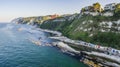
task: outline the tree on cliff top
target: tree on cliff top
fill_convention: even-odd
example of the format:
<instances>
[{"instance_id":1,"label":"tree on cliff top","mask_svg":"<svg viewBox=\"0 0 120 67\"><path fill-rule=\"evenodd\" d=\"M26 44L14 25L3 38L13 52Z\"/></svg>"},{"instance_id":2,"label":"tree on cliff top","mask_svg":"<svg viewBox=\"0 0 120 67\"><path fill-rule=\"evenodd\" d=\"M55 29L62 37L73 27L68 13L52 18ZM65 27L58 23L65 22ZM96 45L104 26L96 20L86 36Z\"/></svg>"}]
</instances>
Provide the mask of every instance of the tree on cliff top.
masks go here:
<instances>
[{"instance_id":1,"label":"tree on cliff top","mask_svg":"<svg viewBox=\"0 0 120 67\"><path fill-rule=\"evenodd\" d=\"M114 17L119 19L120 15L120 3L116 5Z\"/></svg>"},{"instance_id":2,"label":"tree on cliff top","mask_svg":"<svg viewBox=\"0 0 120 67\"><path fill-rule=\"evenodd\" d=\"M104 10L101 8L101 4L97 2L98 3L94 3L93 6L95 12L102 12Z\"/></svg>"}]
</instances>

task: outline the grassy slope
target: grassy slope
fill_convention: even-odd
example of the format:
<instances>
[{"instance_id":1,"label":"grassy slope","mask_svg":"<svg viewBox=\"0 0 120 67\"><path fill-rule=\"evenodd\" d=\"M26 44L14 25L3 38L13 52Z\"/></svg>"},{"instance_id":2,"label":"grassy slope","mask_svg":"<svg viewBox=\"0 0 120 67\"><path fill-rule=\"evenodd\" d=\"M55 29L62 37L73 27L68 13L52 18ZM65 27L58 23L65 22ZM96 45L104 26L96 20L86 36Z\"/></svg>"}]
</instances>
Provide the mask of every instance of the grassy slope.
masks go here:
<instances>
[{"instance_id":1,"label":"grassy slope","mask_svg":"<svg viewBox=\"0 0 120 67\"><path fill-rule=\"evenodd\" d=\"M48 20L48 22L46 23L44 23L39 27L53 30L56 30L62 32L63 34L64 35L72 39L81 40L88 42L95 43L93 44L98 44L106 46L114 47L115 48L120 49L120 34L111 32L103 32L105 33L98 31L102 28L104 27L99 26L99 23L103 21L112 21L117 20L113 15L113 17L97 16L93 16L95 17L88 15L83 15L82 17L78 18L78 15L74 20L68 21L66 18L66 21L62 22L52 22L52 20ZM79 29L79 27L88 28L92 28L92 30L84 32L84 31ZM83 20L84 21L88 22L86 24L82 24ZM89 36L91 33L94 34L92 37L89 37ZM90 24L89 21L89 20L91 20L94 22Z\"/></svg>"}]
</instances>

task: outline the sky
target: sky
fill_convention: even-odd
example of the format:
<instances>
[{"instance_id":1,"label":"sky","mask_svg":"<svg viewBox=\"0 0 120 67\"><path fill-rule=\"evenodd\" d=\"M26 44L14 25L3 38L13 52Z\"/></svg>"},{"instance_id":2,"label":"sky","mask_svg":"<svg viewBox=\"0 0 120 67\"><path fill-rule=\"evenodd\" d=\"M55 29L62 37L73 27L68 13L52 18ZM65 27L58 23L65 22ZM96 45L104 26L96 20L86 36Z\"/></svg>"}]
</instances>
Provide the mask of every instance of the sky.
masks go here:
<instances>
[{"instance_id":1,"label":"sky","mask_svg":"<svg viewBox=\"0 0 120 67\"><path fill-rule=\"evenodd\" d=\"M68 14L79 13L82 7L88 6L93 4L94 3L99 2L103 7L105 4L114 3L120 3L120 0L0 0L0 22L9 22L13 19L18 17L22 17L37 16L49 15L56 14Z\"/></svg>"}]
</instances>

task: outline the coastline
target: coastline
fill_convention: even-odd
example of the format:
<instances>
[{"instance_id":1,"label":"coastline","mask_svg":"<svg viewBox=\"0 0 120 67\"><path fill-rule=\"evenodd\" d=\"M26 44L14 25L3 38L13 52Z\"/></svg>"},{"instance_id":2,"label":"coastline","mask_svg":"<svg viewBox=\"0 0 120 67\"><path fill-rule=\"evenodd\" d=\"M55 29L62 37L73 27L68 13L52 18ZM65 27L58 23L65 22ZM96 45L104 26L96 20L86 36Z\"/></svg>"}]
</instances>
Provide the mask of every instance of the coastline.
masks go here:
<instances>
[{"instance_id":1,"label":"coastline","mask_svg":"<svg viewBox=\"0 0 120 67\"><path fill-rule=\"evenodd\" d=\"M83 51L80 50L79 53L74 52L74 50L71 54L71 50L65 48L65 46L60 47L62 46L59 44L58 45L54 45L52 46L57 46L59 48L63 50L63 49L67 49L63 51L65 51L65 52L70 54L73 55L81 57L81 55L83 55L81 59L79 59L81 63L82 62L90 66L96 67L96 66L100 67L105 66L106 67L107 66L116 67L120 67L120 59L118 59L119 57L107 55L103 53L99 53L105 51L103 50L98 50L101 52L89 51L91 52ZM55 31L53 31L45 29L46 30L39 28L38 29L38 30L50 33L55 35L56 36L49 37L49 38L58 40L67 45L71 48L71 46L68 44L71 44L79 46L79 45L81 46L83 46L89 48L89 46L83 45L82 44L80 45L80 41L81 42L84 42L82 41L72 40L64 36L62 36L62 33ZM79 51L74 48L71 49L73 49L77 51L77 52ZM92 57L93 56L95 57ZM106 59L108 60L105 60ZM109 60L111 61L108 61Z\"/></svg>"},{"instance_id":2,"label":"coastline","mask_svg":"<svg viewBox=\"0 0 120 67\"><path fill-rule=\"evenodd\" d=\"M100 67L104 67L102 66L107 67L120 67L120 63L118 57L116 57L112 55L109 55L111 56L105 54L104 52L105 50L96 49L95 47L95 49L90 47L89 44L91 43L87 43L83 41L73 40L70 39L64 36L62 36L62 33L55 31L53 31L45 29L38 28L35 26L34 25L34 29L36 29L36 31L32 31L29 30L28 32L31 34L32 32L33 36L35 32L37 31L41 31L46 32L51 34L52 36L47 37L55 40L57 40L57 42L53 42L47 45L46 43L46 46L54 46L60 48L60 49L63 53L68 54L76 58L81 62L84 62L82 63L86 64L91 67L91 66L93 67L97 67L95 66ZM32 42L36 44L36 45L40 45L39 41L39 37L37 40L37 41L32 40ZM20 30L18 29L18 31L22 31ZM110 57L112 56L112 58ZM116 60L117 58L117 62Z\"/></svg>"}]
</instances>

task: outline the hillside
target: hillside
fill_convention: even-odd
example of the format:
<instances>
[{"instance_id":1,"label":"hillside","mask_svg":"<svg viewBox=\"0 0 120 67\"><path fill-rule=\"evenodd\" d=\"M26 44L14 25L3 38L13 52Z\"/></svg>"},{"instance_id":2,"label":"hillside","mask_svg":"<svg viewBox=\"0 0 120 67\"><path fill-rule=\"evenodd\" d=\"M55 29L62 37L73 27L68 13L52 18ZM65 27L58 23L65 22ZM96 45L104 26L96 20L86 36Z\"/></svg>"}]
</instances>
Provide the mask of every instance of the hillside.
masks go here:
<instances>
[{"instance_id":1,"label":"hillside","mask_svg":"<svg viewBox=\"0 0 120 67\"><path fill-rule=\"evenodd\" d=\"M16 18L11 21L13 23L18 23L16 24L20 23L25 24L35 25L39 25L43 23L44 21L57 18L57 17L61 17L59 15L55 14L53 15L40 16L26 17L22 17Z\"/></svg>"},{"instance_id":2,"label":"hillside","mask_svg":"<svg viewBox=\"0 0 120 67\"><path fill-rule=\"evenodd\" d=\"M62 32L63 34L64 35L72 39L78 40L82 40L88 42L89 42L100 45L112 47L119 49L120 49L120 38L119 40L120 36L120 21L118 17L116 19L116 15L112 16L101 16L99 15L95 16L89 15L83 14L85 15L78 14L74 14L76 15L72 15L68 17L63 17L50 20L46 21L40 25L41 28L55 30ZM65 21L57 21L55 20L60 20L58 19L62 19ZM68 19L72 17L72 19L68 20Z\"/></svg>"},{"instance_id":3,"label":"hillside","mask_svg":"<svg viewBox=\"0 0 120 67\"><path fill-rule=\"evenodd\" d=\"M120 6L119 2L118 4L113 3L105 5L104 10L99 3L94 3L93 5L87 6L81 9L81 12L78 14L69 14L61 15L61 16L56 14L54 15L41 16L27 17L18 18L13 20L12 22L25 24L36 25L41 28L46 29L54 30L59 31L63 33L63 35L75 40L80 40L88 42L99 45L107 46L115 48L120 49ZM106 10L106 7L116 7L114 8L107 8ZM110 5L110 6L108 6L106 5Z\"/></svg>"},{"instance_id":4,"label":"hillside","mask_svg":"<svg viewBox=\"0 0 120 67\"><path fill-rule=\"evenodd\" d=\"M65 43L69 46L74 49L78 51L80 51L81 56L84 55L84 57L81 61L91 66L96 67L96 65L100 66L101 67L120 67L120 59L118 59L120 56L120 3L114 4L116 3L107 4L103 9L102 6L98 3L94 3L93 5L87 6L81 9L80 13L59 15L51 15L43 16L25 17L17 18L12 21L13 23L22 24L34 25L37 26L40 31L48 32L56 35L48 38L58 40ZM66 44L62 45L62 46L66 46L64 45ZM53 42L52 44L54 44ZM59 44L61 45L61 43ZM57 44L56 46L58 46ZM90 65L89 63L90 61ZM40 28L42 29L39 29ZM58 31L60 32L57 32Z\"/></svg>"},{"instance_id":5,"label":"hillside","mask_svg":"<svg viewBox=\"0 0 120 67\"><path fill-rule=\"evenodd\" d=\"M94 16L87 14L81 14L83 13L78 14L64 15L63 15L59 17L52 19L44 20L40 18L44 16L35 17L19 18L13 20L14 22L19 23L27 24L36 25L41 28L46 29L54 30L62 32L64 36L66 36L72 39L85 41L88 42L95 44L106 46L113 47L119 49L120 49L120 38L119 40L120 36L120 19L119 14L115 14L112 16L108 16L98 15Z\"/></svg>"}]
</instances>

